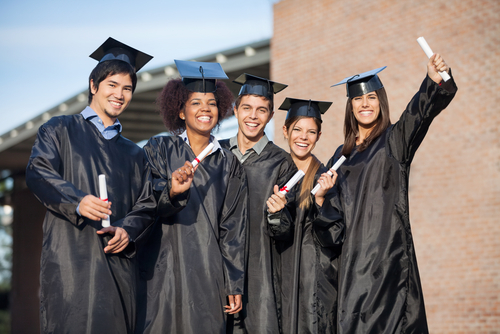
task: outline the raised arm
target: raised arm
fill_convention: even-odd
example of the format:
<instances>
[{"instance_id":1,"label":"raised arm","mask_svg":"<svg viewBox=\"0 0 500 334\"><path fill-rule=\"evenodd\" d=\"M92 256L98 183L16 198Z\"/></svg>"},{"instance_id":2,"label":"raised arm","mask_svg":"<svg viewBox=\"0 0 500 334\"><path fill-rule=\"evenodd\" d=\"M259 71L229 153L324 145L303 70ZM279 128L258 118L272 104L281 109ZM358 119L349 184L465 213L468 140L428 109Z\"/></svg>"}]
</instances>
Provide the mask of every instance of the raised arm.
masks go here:
<instances>
[{"instance_id":1,"label":"raised arm","mask_svg":"<svg viewBox=\"0 0 500 334\"><path fill-rule=\"evenodd\" d=\"M440 55L436 54L429 59L427 66L427 75L421 85L419 90L413 97L402 114L398 122L391 128L388 141L389 154L402 163L410 164L417 150L424 138L432 121L442 110L446 108L456 94L457 88L455 83L453 77L445 83L437 71L448 71L451 76L451 71L446 63Z\"/></svg>"}]
</instances>

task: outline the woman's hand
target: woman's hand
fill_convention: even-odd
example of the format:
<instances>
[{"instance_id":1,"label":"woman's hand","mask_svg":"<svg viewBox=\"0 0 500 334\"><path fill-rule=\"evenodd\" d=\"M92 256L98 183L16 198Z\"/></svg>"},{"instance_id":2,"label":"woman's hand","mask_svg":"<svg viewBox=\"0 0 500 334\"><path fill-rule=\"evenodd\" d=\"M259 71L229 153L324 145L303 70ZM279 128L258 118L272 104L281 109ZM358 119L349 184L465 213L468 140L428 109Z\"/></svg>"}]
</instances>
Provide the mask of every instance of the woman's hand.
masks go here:
<instances>
[{"instance_id":1,"label":"woman's hand","mask_svg":"<svg viewBox=\"0 0 500 334\"><path fill-rule=\"evenodd\" d=\"M338 175L337 172L331 169L330 171L332 172L333 176L331 176L327 173L323 173L318 180L318 182L321 186L319 190L316 192L315 196L315 200L318 205L321 206L324 202L326 194L334 185L336 181Z\"/></svg>"},{"instance_id":2,"label":"woman's hand","mask_svg":"<svg viewBox=\"0 0 500 334\"><path fill-rule=\"evenodd\" d=\"M183 166L175 170L172 174L172 179L171 177L172 182L170 192L170 198L172 199L176 196L183 193L188 190L193 180L195 169L196 171L197 167L193 167L191 162L188 161L187 160Z\"/></svg>"},{"instance_id":3,"label":"woman's hand","mask_svg":"<svg viewBox=\"0 0 500 334\"><path fill-rule=\"evenodd\" d=\"M441 83L442 79L438 72L448 72L449 74L449 67L441 56L441 55L436 53L432 56L429 59L427 66L428 71L428 75L433 81L437 83Z\"/></svg>"},{"instance_id":4,"label":"woman's hand","mask_svg":"<svg viewBox=\"0 0 500 334\"><path fill-rule=\"evenodd\" d=\"M223 306L226 308L225 313L231 314L235 314L242 310L242 295L230 295L228 296L229 302L230 305Z\"/></svg>"},{"instance_id":5,"label":"woman's hand","mask_svg":"<svg viewBox=\"0 0 500 334\"><path fill-rule=\"evenodd\" d=\"M274 187L274 194L268 199L266 203L268 207L268 212L272 214L281 211L287 203L285 195L279 192L279 188L276 184Z\"/></svg>"}]
</instances>

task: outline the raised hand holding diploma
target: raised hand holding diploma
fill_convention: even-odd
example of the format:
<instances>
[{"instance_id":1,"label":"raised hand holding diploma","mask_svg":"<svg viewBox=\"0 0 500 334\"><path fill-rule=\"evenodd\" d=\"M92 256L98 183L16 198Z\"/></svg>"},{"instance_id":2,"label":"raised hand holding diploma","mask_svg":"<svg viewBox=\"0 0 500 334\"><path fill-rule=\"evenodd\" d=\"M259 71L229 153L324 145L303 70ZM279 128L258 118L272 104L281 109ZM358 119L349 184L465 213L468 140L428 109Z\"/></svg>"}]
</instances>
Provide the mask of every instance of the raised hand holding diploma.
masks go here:
<instances>
[{"instance_id":1,"label":"raised hand holding diploma","mask_svg":"<svg viewBox=\"0 0 500 334\"><path fill-rule=\"evenodd\" d=\"M342 155L336 163L330 169L327 173L330 177L333 176L332 170L335 171L339 168L346 159L346 157ZM318 182L311 192L312 195L316 195L316 194L321 187L321 184Z\"/></svg>"},{"instance_id":2,"label":"raised hand holding diploma","mask_svg":"<svg viewBox=\"0 0 500 334\"><path fill-rule=\"evenodd\" d=\"M197 169L197 165L210 153L214 146L214 143L209 143L201 153L191 162L187 161L183 166L175 170L172 174L172 183L170 193L170 198L173 198L178 195L188 190L192 182L194 175L195 170Z\"/></svg>"},{"instance_id":3,"label":"raised hand holding diploma","mask_svg":"<svg viewBox=\"0 0 500 334\"><path fill-rule=\"evenodd\" d=\"M419 37L417 40L417 41L429 59L433 56L434 53L432 51L428 44L424 38L425 37ZM449 80L450 78L449 74L445 71L439 71L439 74L445 82Z\"/></svg>"},{"instance_id":4,"label":"raised hand holding diploma","mask_svg":"<svg viewBox=\"0 0 500 334\"><path fill-rule=\"evenodd\" d=\"M105 202L108 202L108 198L107 191L105 175L104 174L100 174L98 178L99 180L99 185L100 199ZM110 220L109 215L106 219L102 219L101 222L102 227L109 227L110 225Z\"/></svg>"},{"instance_id":5,"label":"raised hand holding diploma","mask_svg":"<svg viewBox=\"0 0 500 334\"><path fill-rule=\"evenodd\" d=\"M289 192L304 176L305 174L302 170L298 170L294 176L279 190L280 193L285 194Z\"/></svg>"},{"instance_id":6,"label":"raised hand holding diploma","mask_svg":"<svg viewBox=\"0 0 500 334\"><path fill-rule=\"evenodd\" d=\"M271 214L281 211L284 207L286 203L286 199L285 194L287 193L303 178L305 174L302 170L298 170L294 176L280 189L276 184L274 187L274 195L273 193L266 203L268 207L268 213Z\"/></svg>"}]
</instances>

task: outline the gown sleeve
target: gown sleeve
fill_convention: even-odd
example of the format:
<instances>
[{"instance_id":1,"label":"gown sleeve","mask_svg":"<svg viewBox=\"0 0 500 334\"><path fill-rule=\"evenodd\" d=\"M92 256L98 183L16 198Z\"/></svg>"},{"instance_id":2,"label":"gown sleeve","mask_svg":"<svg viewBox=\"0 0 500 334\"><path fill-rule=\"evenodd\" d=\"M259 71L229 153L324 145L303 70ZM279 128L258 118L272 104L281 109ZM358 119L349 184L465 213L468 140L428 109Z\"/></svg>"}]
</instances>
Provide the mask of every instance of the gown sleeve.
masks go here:
<instances>
[{"instance_id":1,"label":"gown sleeve","mask_svg":"<svg viewBox=\"0 0 500 334\"><path fill-rule=\"evenodd\" d=\"M156 137L152 137L144 147L144 149L148 162L148 167L151 171L152 179L152 187L157 204L156 215L163 218L169 217L181 211L187 204L189 197L189 190L184 193L176 196L172 201L170 197L171 181L171 174L169 170L167 155L167 149L165 142Z\"/></svg>"},{"instance_id":2,"label":"gown sleeve","mask_svg":"<svg viewBox=\"0 0 500 334\"><path fill-rule=\"evenodd\" d=\"M390 131L388 140L389 154L401 163L410 164L417 150L425 136L433 119L444 109L446 108L456 94L457 88L453 78L446 82L442 81L441 84L437 84L427 76L422 83L419 90L411 100L402 114L398 122L395 123Z\"/></svg>"},{"instance_id":3,"label":"gown sleeve","mask_svg":"<svg viewBox=\"0 0 500 334\"><path fill-rule=\"evenodd\" d=\"M147 164L142 174L142 187L141 192L136 200L132 210L122 219L112 224L114 226L124 228L129 235L131 243L135 243L138 239L142 237L148 229L153 223L156 210L156 200L154 196L152 184L153 183L151 171ZM135 255L135 244L131 249L128 247L126 255L130 257Z\"/></svg>"},{"instance_id":4,"label":"gown sleeve","mask_svg":"<svg viewBox=\"0 0 500 334\"><path fill-rule=\"evenodd\" d=\"M244 291L246 248L246 238L248 219L248 190L246 174L240 163L233 156L233 162L231 168L219 227L220 231L219 245L223 260L223 266L226 277L226 289L227 295L242 295Z\"/></svg>"},{"instance_id":5,"label":"gown sleeve","mask_svg":"<svg viewBox=\"0 0 500 334\"><path fill-rule=\"evenodd\" d=\"M319 244L323 247L341 246L344 240L345 234L345 225L342 213L336 186L332 187L325 196L325 200L322 206L317 205L314 201L313 218L313 232Z\"/></svg>"},{"instance_id":6,"label":"gown sleeve","mask_svg":"<svg viewBox=\"0 0 500 334\"><path fill-rule=\"evenodd\" d=\"M84 218L77 214L76 209L81 200L88 194L78 189L71 183L63 179L60 172L62 165L61 150L62 150L59 130L63 132L61 124L57 124L58 120L53 119L40 127L31 154L26 171L26 182L28 186L41 203L49 210L64 217L76 227L84 222Z\"/></svg>"}]
</instances>

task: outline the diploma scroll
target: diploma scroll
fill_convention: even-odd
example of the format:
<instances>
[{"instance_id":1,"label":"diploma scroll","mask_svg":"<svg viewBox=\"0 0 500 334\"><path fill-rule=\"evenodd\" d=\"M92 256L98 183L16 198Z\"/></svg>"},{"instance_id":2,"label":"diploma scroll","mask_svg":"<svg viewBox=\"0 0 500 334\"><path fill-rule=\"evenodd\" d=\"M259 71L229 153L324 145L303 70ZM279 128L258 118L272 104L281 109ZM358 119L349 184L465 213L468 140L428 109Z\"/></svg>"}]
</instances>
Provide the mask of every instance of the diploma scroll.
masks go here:
<instances>
[{"instance_id":1,"label":"diploma scroll","mask_svg":"<svg viewBox=\"0 0 500 334\"><path fill-rule=\"evenodd\" d=\"M279 190L280 193L285 194L289 192L304 176L305 174L302 170L298 170L294 176Z\"/></svg>"},{"instance_id":2,"label":"diploma scroll","mask_svg":"<svg viewBox=\"0 0 500 334\"><path fill-rule=\"evenodd\" d=\"M428 44L424 38L425 37L419 37L417 40L417 41L427 56L429 58L434 54ZM438 72L442 78L445 82L449 80L450 78L449 74L446 72Z\"/></svg>"},{"instance_id":3,"label":"diploma scroll","mask_svg":"<svg viewBox=\"0 0 500 334\"><path fill-rule=\"evenodd\" d=\"M193 168L197 166L204 157L208 155L211 151L213 149L214 145L213 143L209 143L207 147L192 161Z\"/></svg>"},{"instance_id":4,"label":"diploma scroll","mask_svg":"<svg viewBox=\"0 0 500 334\"><path fill-rule=\"evenodd\" d=\"M99 177L99 187L100 199L106 202L108 202L107 188L106 185L106 179L104 174L100 174ZM102 225L102 227L108 227L110 226L110 222L109 215L107 219L102 219L101 223Z\"/></svg>"},{"instance_id":5,"label":"diploma scroll","mask_svg":"<svg viewBox=\"0 0 500 334\"><path fill-rule=\"evenodd\" d=\"M333 177L333 173L330 171L332 170L336 171L342 164L346 159L346 157L342 155L332 167L332 168L329 169L327 173L328 174ZM311 192L312 195L315 195L317 192L321 187L321 186L318 182Z\"/></svg>"}]
</instances>

